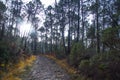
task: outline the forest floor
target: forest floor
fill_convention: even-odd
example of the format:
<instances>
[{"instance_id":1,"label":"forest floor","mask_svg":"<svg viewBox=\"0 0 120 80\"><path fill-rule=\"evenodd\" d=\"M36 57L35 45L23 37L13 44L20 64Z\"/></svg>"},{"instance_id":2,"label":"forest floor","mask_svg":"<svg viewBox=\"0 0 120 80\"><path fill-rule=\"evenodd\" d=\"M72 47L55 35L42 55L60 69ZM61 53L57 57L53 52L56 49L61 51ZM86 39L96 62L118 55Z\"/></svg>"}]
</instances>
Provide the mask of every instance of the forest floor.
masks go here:
<instances>
[{"instance_id":1,"label":"forest floor","mask_svg":"<svg viewBox=\"0 0 120 80\"><path fill-rule=\"evenodd\" d=\"M37 56L37 58L34 63L27 75L21 80L70 80L70 77L65 70L63 70L58 64L57 65L55 61L51 59L44 56Z\"/></svg>"}]
</instances>

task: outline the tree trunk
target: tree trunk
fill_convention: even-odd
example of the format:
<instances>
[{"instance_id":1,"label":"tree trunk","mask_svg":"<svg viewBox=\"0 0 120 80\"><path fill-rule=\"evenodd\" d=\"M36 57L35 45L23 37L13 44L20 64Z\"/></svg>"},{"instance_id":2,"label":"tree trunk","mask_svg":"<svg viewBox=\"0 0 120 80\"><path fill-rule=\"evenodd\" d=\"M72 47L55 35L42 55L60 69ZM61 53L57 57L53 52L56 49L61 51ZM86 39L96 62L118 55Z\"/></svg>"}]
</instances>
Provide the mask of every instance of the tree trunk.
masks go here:
<instances>
[{"instance_id":1,"label":"tree trunk","mask_svg":"<svg viewBox=\"0 0 120 80\"><path fill-rule=\"evenodd\" d=\"M81 9L82 21L82 41L84 44L84 18L83 5L83 0L81 0L81 4L82 8Z\"/></svg>"},{"instance_id":2,"label":"tree trunk","mask_svg":"<svg viewBox=\"0 0 120 80\"><path fill-rule=\"evenodd\" d=\"M96 0L96 6L97 4L96 9L96 23L97 35L97 53L100 53L100 40L99 29L100 31L99 26L99 21L98 23L99 16L97 15L99 15L98 11L99 5L98 7L99 2L100 1Z\"/></svg>"},{"instance_id":3,"label":"tree trunk","mask_svg":"<svg viewBox=\"0 0 120 80\"><path fill-rule=\"evenodd\" d=\"M2 25L2 26L0 39L2 40L4 36L5 30L5 26L3 22Z\"/></svg>"},{"instance_id":4,"label":"tree trunk","mask_svg":"<svg viewBox=\"0 0 120 80\"><path fill-rule=\"evenodd\" d=\"M71 22L70 15L70 1L68 0L69 2L68 3L68 7L69 11L68 9L69 14L68 19L69 17L69 23L68 36L68 48L67 55L71 54L70 53L70 31L71 33L70 28L71 24L70 26Z\"/></svg>"},{"instance_id":5,"label":"tree trunk","mask_svg":"<svg viewBox=\"0 0 120 80\"><path fill-rule=\"evenodd\" d=\"M50 48L51 46L50 50L51 48L51 54L53 50L52 42L53 43L52 41L53 35L53 33L52 22L51 10L50 11L50 19L51 21L50 21L51 33L51 44Z\"/></svg>"},{"instance_id":6,"label":"tree trunk","mask_svg":"<svg viewBox=\"0 0 120 80\"><path fill-rule=\"evenodd\" d=\"M105 28L105 10L104 12L105 6L105 2L104 0L103 9L103 17L102 18L103 22L102 25L104 31ZM106 44L102 43L102 51L104 54L105 50L105 45Z\"/></svg>"},{"instance_id":7,"label":"tree trunk","mask_svg":"<svg viewBox=\"0 0 120 80\"><path fill-rule=\"evenodd\" d=\"M78 21L77 34L77 43L79 41L80 31L80 1L78 0Z\"/></svg>"}]
</instances>

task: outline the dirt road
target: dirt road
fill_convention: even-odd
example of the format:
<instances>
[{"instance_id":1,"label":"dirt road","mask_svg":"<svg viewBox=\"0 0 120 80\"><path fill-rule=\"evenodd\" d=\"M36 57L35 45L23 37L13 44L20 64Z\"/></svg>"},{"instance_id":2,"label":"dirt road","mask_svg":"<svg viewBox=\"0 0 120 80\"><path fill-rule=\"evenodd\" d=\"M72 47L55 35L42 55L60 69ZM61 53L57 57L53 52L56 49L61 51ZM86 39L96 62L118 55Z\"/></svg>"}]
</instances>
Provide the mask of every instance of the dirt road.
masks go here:
<instances>
[{"instance_id":1,"label":"dirt road","mask_svg":"<svg viewBox=\"0 0 120 80\"><path fill-rule=\"evenodd\" d=\"M33 65L33 66L25 79L26 80L70 80L69 75L60 67L52 60L47 58L43 56L38 56L34 64Z\"/></svg>"}]
</instances>

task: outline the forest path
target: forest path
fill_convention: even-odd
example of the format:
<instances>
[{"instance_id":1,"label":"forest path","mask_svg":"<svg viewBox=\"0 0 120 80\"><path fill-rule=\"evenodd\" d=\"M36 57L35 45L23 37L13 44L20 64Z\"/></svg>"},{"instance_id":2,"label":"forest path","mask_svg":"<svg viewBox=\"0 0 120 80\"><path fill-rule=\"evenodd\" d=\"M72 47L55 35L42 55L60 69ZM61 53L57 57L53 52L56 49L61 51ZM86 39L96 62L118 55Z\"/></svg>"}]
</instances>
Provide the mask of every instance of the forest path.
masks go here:
<instances>
[{"instance_id":1,"label":"forest path","mask_svg":"<svg viewBox=\"0 0 120 80\"><path fill-rule=\"evenodd\" d=\"M33 65L33 66L25 79L26 80L70 80L70 78L68 74L52 60L44 56L37 56L37 58L34 64Z\"/></svg>"}]
</instances>

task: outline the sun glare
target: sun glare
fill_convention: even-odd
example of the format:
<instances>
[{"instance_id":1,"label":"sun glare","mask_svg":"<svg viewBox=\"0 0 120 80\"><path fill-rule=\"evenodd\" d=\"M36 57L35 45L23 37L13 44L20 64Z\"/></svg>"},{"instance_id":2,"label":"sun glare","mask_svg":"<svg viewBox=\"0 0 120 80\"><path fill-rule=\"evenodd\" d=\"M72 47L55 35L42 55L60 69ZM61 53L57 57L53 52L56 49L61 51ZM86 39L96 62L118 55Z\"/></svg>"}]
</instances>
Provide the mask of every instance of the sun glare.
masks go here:
<instances>
[{"instance_id":1,"label":"sun glare","mask_svg":"<svg viewBox=\"0 0 120 80\"><path fill-rule=\"evenodd\" d=\"M32 28L30 23L24 22L23 22L20 27L20 33L23 37L23 35L26 36L31 32Z\"/></svg>"}]
</instances>

